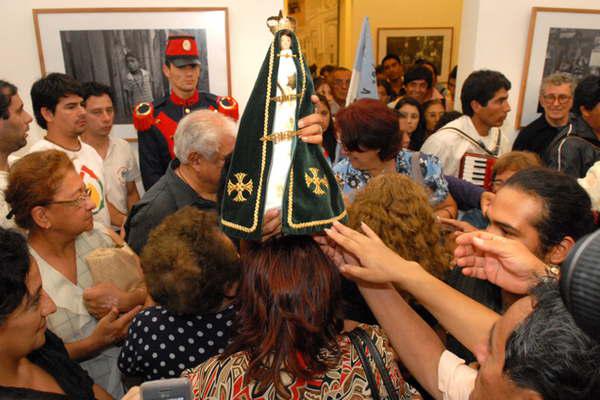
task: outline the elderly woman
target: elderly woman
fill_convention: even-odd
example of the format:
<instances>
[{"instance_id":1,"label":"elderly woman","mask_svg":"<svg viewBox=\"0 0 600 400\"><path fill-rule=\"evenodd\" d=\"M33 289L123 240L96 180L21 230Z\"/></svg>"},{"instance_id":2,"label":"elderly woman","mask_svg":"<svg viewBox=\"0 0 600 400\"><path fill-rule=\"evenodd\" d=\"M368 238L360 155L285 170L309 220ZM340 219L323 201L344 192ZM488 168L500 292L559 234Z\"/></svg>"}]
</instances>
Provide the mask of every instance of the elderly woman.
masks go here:
<instances>
[{"instance_id":1,"label":"elderly woman","mask_svg":"<svg viewBox=\"0 0 600 400\"><path fill-rule=\"evenodd\" d=\"M88 190L66 154L56 149L28 154L16 162L11 168L6 195L17 225L29 232L28 242L31 254L39 267L43 288L56 305L57 311L47 317L48 327L66 343L66 349L71 358L79 361L95 382L99 384L115 397L120 397L123 393L120 376L116 365L119 349L114 345L125 336L129 323L145 301L146 291L140 288L127 293L111 283L94 284L85 258L93 249L114 247L119 238L107 229L95 229L92 214L94 204L90 199Z\"/></svg>"},{"instance_id":2,"label":"elderly woman","mask_svg":"<svg viewBox=\"0 0 600 400\"><path fill-rule=\"evenodd\" d=\"M393 111L376 100L368 99L361 99L338 112L335 123L344 149L348 157L335 165L333 169L345 195L352 202L356 191L366 185L370 178L387 173L400 173L406 175L426 188L430 202L438 215L447 217L456 215L456 205L449 194L447 185L438 159L434 156L422 153L401 150L398 118Z\"/></svg>"},{"instance_id":3,"label":"elderly woman","mask_svg":"<svg viewBox=\"0 0 600 400\"><path fill-rule=\"evenodd\" d=\"M243 257L242 280L238 301L237 334L232 343L221 356L215 356L197 367L184 373L191 381L196 399L207 398L219 398L223 399L247 397L300 399L305 398L368 399L373 397L372 389L390 399L370 355L365 360L374 370L376 388L369 387L363 365L348 336L340 333L343 325L341 315L341 286L339 272L310 237L300 236L288 236L269 241L264 244L251 246ZM412 390L403 380L386 337L379 328L364 325L363 328L373 341L381 356L397 398L406 399L415 398Z\"/></svg>"},{"instance_id":4,"label":"elderly woman","mask_svg":"<svg viewBox=\"0 0 600 400\"><path fill-rule=\"evenodd\" d=\"M56 311L56 306L42 287L42 280L35 260L30 258L25 238L20 233L0 228L0 290L2 297L0 304L0 369L0 399L111 399L109 395L91 380L87 373L75 362L71 360L61 340L47 329L47 318Z\"/></svg>"},{"instance_id":5,"label":"elderly woman","mask_svg":"<svg viewBox=\"0 0 600 400\"><path fill-rule=\"evenodd\" d=\"M153 231L142 253L142 263L149 292L157 304L138 314L131 325L119 359L119 367L125 375L139 377L147 380L177 377L186 368L190 368L223 351L230 339L232 322L235 312L232 300L236 293L240 272L237 252L231 241L219 230L215 213L190 207L185 207L167 218Z\"/></svg>"}]
</instances>

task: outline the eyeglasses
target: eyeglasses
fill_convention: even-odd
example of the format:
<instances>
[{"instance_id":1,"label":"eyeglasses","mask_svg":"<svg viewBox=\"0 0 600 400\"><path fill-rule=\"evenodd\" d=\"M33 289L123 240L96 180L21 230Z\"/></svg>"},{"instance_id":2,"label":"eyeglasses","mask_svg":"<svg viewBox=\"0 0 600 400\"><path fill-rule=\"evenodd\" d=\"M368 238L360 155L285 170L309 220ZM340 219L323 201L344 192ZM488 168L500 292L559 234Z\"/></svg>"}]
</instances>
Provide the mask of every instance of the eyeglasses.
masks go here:
<instances>
[{"instance_id":1,"label":"eyeglasses","mask_svg":"<svg viewBox=\"0 0 600 400\"><path fill-rule=\"evenodd\" d=\"M91 189L87 187L82 187L81 194L77 198L72 200L68 200L54 201L47 203L48 205L55 204L61 204L78 208L79 207L81 207L84 202L90 198L91 194Z\"/></svg>"},{"instance_id":2,"label":"eyeglasses","mask_svg":"<svg viewBox=\"0 0 600 400\"><path fill-rule=\"evenodd\" d=\"M564 104L568 102L572 97L568 95L557 95L559 96L551 95L543 95L542 97L545 103L554 104L557 100L559 104Z\"/></svg>"}]
</instances>

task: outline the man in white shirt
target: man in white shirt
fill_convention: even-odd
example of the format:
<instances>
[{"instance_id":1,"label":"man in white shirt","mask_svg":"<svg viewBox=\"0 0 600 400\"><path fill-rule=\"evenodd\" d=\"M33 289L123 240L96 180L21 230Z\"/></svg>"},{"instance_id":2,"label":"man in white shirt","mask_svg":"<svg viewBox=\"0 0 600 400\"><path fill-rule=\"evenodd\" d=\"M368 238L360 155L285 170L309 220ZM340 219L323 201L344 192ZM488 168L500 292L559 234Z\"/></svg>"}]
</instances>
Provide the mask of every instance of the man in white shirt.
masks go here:
<instances>
[{"instance_id":1,"label":"man in white shirt","mask_svg":"<svg viewBox=\"0 0 600 400\"><path fill-rule=\"evenodd\" d=\"M18 93L16 86L4 80L0 80L0 226L4 228L15 228L14 219L6 219L9 212L9 207L5 200L4 193L8 183L8 156L26 145L27 132L32 118L30 114L24 110L23 102Z\"/></svg>"},{"instance_id":2,"label":"man in white shirt","mask_svg":"<svg viewBox=\"0 0 600 400\"><path fill-rule=\"evenodd\" d=\"M40 127L47 130L46 136L31 147L30 152L52 149L60 150L66 153L72 161L86 186L90 190L91 198L95 205L93 212L95 221L106 226L110 226L110 218L106 202L106 187L103 172L103 163L102 159L95 149L80 140L79 136L84 132L86 125L86 111L83 106L82 87L80 83L70 76L60 73L52 73L35 82L32 87L31 94L36 121Z\"/></svg>"},{"instance_id":3,"label":"man in white shirt","mask_svg":"<svg viewBox=\"0 0 600 400\"><path fill-rule=\"evenodd\" d=\"M88 82L83 84L83 98L85 103L87 124L84 132L81 137L82 141L93 147L103 159L104 164L103 171L106 184L106 190L107 204L113 228L118 229L122 226L131 208L140 198L136 185L136 181L140 176L140 171L130 146L125 140L109 136L114 122L113 93L111 87L95 82Z\"/></svg>"},{"instance_id":4,"label":"man in white shirt","mask_svg":"<svg viewBox=\"0 0 600 400\"><path fill-rule=\"evenodd\" d=\"M436 155L440 159L445 174L455 176L459 175L460 162L466 152L497 157L511 150L509 138L499 130L511 109L508 100L508 92L512 85L505 76L498 71L480 70L470 74L463 84L461 95L462 110L465 115L447 124L428 138L421 148L422 152Z\"/></svg>"}]
</instances>

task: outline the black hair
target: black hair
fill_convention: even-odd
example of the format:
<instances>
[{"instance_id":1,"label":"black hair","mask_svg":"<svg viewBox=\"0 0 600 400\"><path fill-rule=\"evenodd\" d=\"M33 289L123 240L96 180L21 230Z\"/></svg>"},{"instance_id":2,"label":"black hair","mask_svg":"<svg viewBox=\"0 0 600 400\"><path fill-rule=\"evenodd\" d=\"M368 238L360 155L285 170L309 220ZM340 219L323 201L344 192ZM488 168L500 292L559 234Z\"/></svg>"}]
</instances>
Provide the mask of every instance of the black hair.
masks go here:
<instances>
[{"instance_id":1,"label":"black hair","mask_svg":"<svg viewBox=\"0 0 600 400\"><path fill-rule=\"evenodd\" d=\"M323 139L322 147L327 151L328 157L332 163L335 161L336 150L337 146L337 140L335 132L333 117L331 113L331 109L329 103L325 97L325 96L319 94L318 96L321 103L328 109L329 113L329 123L328 128L322 133Z\"/></svg>"},{"instance_id":2,"label":"black hair","mask_svg":"<svg viewBox=\"0 0 600 400\"><path fill-rule=\"evenodd\" d=\"M538 219L533 225L538 232L541 245L541 254L547 253L549 249L562 241L564 237L571 236L575 241L594 230L594 219L591 209L591 202L587 193L578 183L576 179L563 173L547 168L529 168L519 171L506 181L505 187L513 187L539 198L543 204L543 208Z\"/></svg>"},{"instance_id":3,"label":"black hair","mask_svg":"<svg viewBox=\"0 0 600 400\"><path fill-rule=\"evenodd\" d=\"M376 66L375 69L376 74L379 74L384 72L384 69L382 64L380 64Z\"/></svg>"},{"instance_id":4,"label":"black hair","mask_svg":"<svg viewBox=\"0 0 600 400\"><path fill-rule=\"evenodd\" d=\"M489 70L478 70L470 74L465 81L462 88L460 96L463 114L473 116L474 112L471 106L471 102L475 100L484 108L488 103L500 89L510 90L511 84L509 80L500 72Z\"/></svg>"},{"instance_id":5,"label":"black hair","mask_svg":"<svg viewBox=\"0 0 600 400\"><path fill-rule=\"evenodd\" d=\"M30 269L30 257L27 244L25 237L21 234L9 229L0 228L0 294L0 326L4 323L10 314L14 312L22 302L24 297L29 295L26 283L26 279Z\"/></svg>"},{"instance_id":6,"label":"black hair","mask_svg":"<svg viewBox=\"0 0 600 400\"><path fill-rule=\"evenodd\" d=\"M41 128L47 129L47 124L41 112L44 107L54 113L57 105L60 99L69 95L77 95L83 97L82 84L69 75L59 73L52 73L38 80L34 83L31 89L31 95L34 113L36 121Z\"/></svg>"},{"instance_id":7,"label":"black hair","mask_svg":"<svg viewBox=\"0 0 600 400\"><path fill-rule=\"evenodd\" d=\"M428 65L432 67L434 75L436 76L440 74L439 73L438 69L434 63L426 59L420 58L422 59L418 59L413 63L416 65Z\"/></svg>"},{"instance_id":8,"label":"black hair","mask_svg":"<svg viewBox=\"0 0 600 400\"><path fill-rule=\"evenodd\" d=\"M322 76L326 73L331 73L337 68L333 65L326 65L322 67L321 67L319 71L319 75Z\"/></svg>"},{"instance_id":9,"label":"black hair","mask_svg":"<svg viewBox=\"0 0 600 400\"><path fill-rule=\"evenodd\" d=\"M398 100L394 106L394 110L398 111L401 107L407 104L411 105L417 108L419 112L420 120L421 122L422 118L422 112L420 103L415 99L409 96L405 96Z\"/></svg>"},{"instance_id":10,"label":"black hair","mask_svg":"<svg viewBox=\"0 0 600 400\"><path fill-rule=\"evenodd\" d=\"M454 66L450 72L448 77L449 81L451 79L455 79L456 81L457 75L457 66Z\"/></svg>"},{"instance_id":11,"label":"black hair","mask_svg":"<svg viewBox=\"0 0 600 400\"><path fill-rule=\"evenodd\" d=\"M428 88L431 88L433 83L433 75L431 71L427 68L421 65L417 65L410 68L404 75L404 85L406 86L410 82L418 80L422 80L426 81Z\"/></svg>"},{"instance_id":12,"label":"black hair","mask_svg":"<svg viewBox=\"0 0 600 400\"><path fill-rule=\"evenodd\" d=\"M125 55L125 60L127 60L127 58L133 58L137 60L138 62L140 59L135 53L131 52L127 52Z\"/></svg>"},{"instance_id":13,"label":"black hair","mask_svg":"<svg viewBox=\"0 0 600 400\"><path fill-rule=\"evenodd\" d=\"M578 327L563 303L556 280L545 279L532 290L534 304L532 313L522 321L508 337L505 348L505 360L503 372L519 387L533 390L546 400L557 400L562 399L579 400L600 398L600 343L587 335Z\"/></svg>"},{"instance_id":14,"label":"black hair","mask_svg":"<svg viewBox=\"0 0 600 400\"><path fill-rule=\"evenodd\" d=\"M82 96L85 102L89 97L94 96L99 97L103 95L108 95L114 105L115 99L114 93L111 87L107 85L97 82L90 81L92 82L86 82L82 84Z\"/></svg>"},{"instance_id":15,"label":"black hair","mask_svg":"<svg viewBox=\"0 0 600 400\"><path fill-rule=\"evenodd\" d=\"M389 60L391 59L395 60L400 64L402 64L398 55L391 53L389 53L383 58L381 62L381 66L383 67L384 63Z\"/></svg>"},{"instance_id":16,"label":"black hair","mask_svg":"<svg viewBox=\"0 0 600 400\"><path fill-rule=\"evenodd\" d=\"M589 111L595 108L598 103L600 103L600 76L596 75L589 75L579 82L579 83L575 89L574 96L574 102L573 111L581 116L581 107L582 107Z\"/></svg>"},{"instance_id":17,"label":"black hair","mask_svg":"<svg viewBox=\"0 0 600 400\"><path fill-rule=\"evenodd\" d=\"M9 119L10 115L8 110L13 96L17 93L17 89L15 85L3 80L0 80L0 118L5 119L3 120Z\"/></svg>"},{"instance_id":18,"label":"black hair","mask_svg":"<svg viewBox=\"0 0 600 400\"><path fill-rule=\"evenodd\" d=\"M463 115L461 112L457 111L446 111L440 118L440 119L434 128L433 132L437 131L450 122L454 121L455 119L459 118Z\"/></svg>"}]
</instances>

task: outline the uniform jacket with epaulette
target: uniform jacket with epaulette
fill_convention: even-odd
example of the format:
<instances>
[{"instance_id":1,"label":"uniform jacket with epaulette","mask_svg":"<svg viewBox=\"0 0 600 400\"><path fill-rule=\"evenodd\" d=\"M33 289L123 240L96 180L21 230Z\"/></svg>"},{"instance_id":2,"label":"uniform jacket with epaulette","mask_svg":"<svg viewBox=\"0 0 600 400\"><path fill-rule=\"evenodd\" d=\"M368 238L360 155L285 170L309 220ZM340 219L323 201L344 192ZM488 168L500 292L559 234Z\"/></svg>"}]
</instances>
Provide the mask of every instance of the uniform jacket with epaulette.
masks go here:
<instances>
[{"instance_id":1,"label":"uniform jacket with epaulette","mask_svg":"<svg viewBox=\"0 0 600 400\"><path fill-rule=\"evenodd\" d=\"M140 169L144 188L147 190L164 175L171 160L175 158L173 148L173 138L178 124L181 119L192 111L200 109L218 109L218 97L214 94L196 91L192 97L184 100L173 93L153 102L153 122L149 129L138 132L138 142Z\"/></svg>"}]
</instances>

